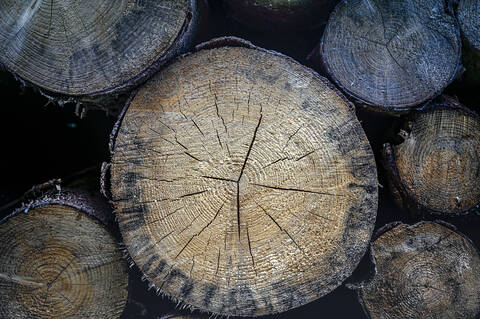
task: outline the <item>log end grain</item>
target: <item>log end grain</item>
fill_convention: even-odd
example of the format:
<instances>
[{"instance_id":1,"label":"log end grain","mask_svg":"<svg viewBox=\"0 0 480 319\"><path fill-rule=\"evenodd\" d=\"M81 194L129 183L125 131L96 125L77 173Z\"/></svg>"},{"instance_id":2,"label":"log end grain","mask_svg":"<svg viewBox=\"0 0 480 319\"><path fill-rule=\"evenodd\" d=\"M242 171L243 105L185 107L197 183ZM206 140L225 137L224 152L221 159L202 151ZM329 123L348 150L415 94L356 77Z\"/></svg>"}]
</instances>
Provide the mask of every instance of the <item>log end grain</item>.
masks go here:
<instances>
[{"instance_id":1,"label":"log end grain","mask_svg":"<svg viewBox=\"0 0 480 319\"><path fill-rule=\"evenodd\" d=\"M165 0L157 1L112 1L65 3L50 1L8 1L0 3L0 62L10 71L27 82L55 95L66 96L90 96L113 93L126 90L140 83L169 59L180 52L184 51L191 39L195 8L195 0Z\"/></svg>"},{"instance_id":2,"label":"log end grain","mask_svg":"<svg viewBox=\"0 0 480 319\"><path fill-rule=\"evenodd\" d=\"M128 277L126 264L121 255L116 239L99 220L86 212L93 204L85 204L86 210L81 209L75 204L62 204L58 201L43 197L14 212L0 223L0 240L2 244L0 251L0 284L2 291L0 298L0 318L119 318L126 306ZM68 196L61 199L68 200Z\"/></svg>"},{"instance_id":3,"label":"log end grain","mask_svg":"<svg viewBox=\"0 0 480 319\"><path fill-rule=\"evenodd\" d=\"M321 41L320 52L326 71L341 89L360 102L387 111L406 111L438 95L454 78L460 65L461 51L460 31L456 21L442 1L431 0L427 1L410 0L396 1L363 0L344 1L337 5L329 20Z\"/></svg>"},{"instance_id":4,"label":"log end grain","mask_svg":"<svg viewBox=\"0 0 480 319\"><path fill-rule=\"evenodd\" d=\"M402 130L404 141L398 145L386 145L384 151L384 157L392 186L401 195L404 206L417 210L453 216L461 213L465 213L477 208L480 202L480 185L479 181L480 161L480 119L476 114L462 106L450 98L445 99L439 104L433 104L429 110L415 113L409 116L406 121L406 130Z\"/></svg>"},{"instance_id":5,"label":"log end grain","mask_svg":"<svg viewBox=\"0 0 480 319\"><path fill-rule=\"evenodd\" d=\"M478 251L469 239L456 231L454 227L444 223L430 222L422 222L411 226L397 223L391 227L387 227L372 244L372 248L376 265L376 275L373 281L364 284L358 291L359 298L368 317L372 319L382 318L423 319L441 319L446 318L469 319L477 318L480 313L480 302L478 298L480 291L480 257Z\"/></svg>"},{"instance_id":6,"label":"log end grain","mask_svg":"<svg viewBox=\"0 0 480 319\"><path fill-rule=\"evenodd\" d=\"M115 135L111 168L111 181L113 200L124 241L134 261L158 290L192 307L217 314L239 316L255 316L281 312L305 304L330 292L350 275L365 252L373 229L377 206L377 186L376 169L372 151L351 106L345 103L328 82L311 71L283 55L251 47L211 47L177 60L140 89L129 105Z\"/></svg>"}]
</instances>

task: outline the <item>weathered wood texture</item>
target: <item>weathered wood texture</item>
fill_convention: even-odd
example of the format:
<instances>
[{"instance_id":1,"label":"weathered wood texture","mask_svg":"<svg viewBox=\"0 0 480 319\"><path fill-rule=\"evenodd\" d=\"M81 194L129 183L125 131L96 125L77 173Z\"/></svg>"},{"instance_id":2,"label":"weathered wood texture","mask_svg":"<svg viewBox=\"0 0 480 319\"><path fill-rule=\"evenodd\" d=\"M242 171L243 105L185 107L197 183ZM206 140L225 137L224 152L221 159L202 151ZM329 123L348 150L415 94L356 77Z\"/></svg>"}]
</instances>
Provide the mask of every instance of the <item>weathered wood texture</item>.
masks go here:
<instances>
[{"instance_id":1,"label":"weathered wood texture","mask_svg":"<svg viewBox=\"0 0 480 319\"><path fill-rule=\"evenodd\" d=\"M444 1L436 0L404 0L396 1L374 0L352 0L339 3L330 17L321 42L320 51L326 71L341 89L361 103L372 106L377 110L392 111L406 111L438 95L454 78L460 65L461 51L460 31L455 17L451 15Z\"/></svg>"},{"instance_id":2,"label":"weathered wood texture","mask_svg":"<svg viewBox=\"0 0 480 319\"><path fill-rule=\"evenodd\" d=\"M193 307L219 314L237 316L255 316L281 312L307 303L332 291L353 271L367 248L377 211L377 187L376 168L371 149L353 110L326 80L287 57L255 47L247 43L235 43L227 38L202 46L203 50L181 58L161 72L139 90L131 102L119 127L113 151L111 175L113 200L124 241L133 259L155 287L171 297ZM214 48L220 43L248 46Z\"/></svg>"},{"instance_id":3,"label":"weathered wood texture","mask_svg":"<svg viewBox=\"0 0 480 319\"><path fill-rule=\"evenodd\" d=\"M439 103L434 103L430 109L410 115L405 122L405 127L400 133L405 140L398 145L384 144L384 160L392 188L401 198L401 205L415 212L419 211L453 216L478 209L480 202L480 117L451 98L443 97Z\"/></svg>"},{"instance_id":4,"label":"weathered wood texture","mask_svg":"<svg viewBox=\"0 0 480 319\"><path fill-rule=\"evenodd\" d=\"M397 223L384 229L385 233L381 234L372 244L372 248L376 267L376 275L372 281L364 283L358 291L359 298L368 317L372 319L382 318L397 319L445 319L449 318L464 319L476 319L480 314L480 257L476 248L469 239L455 230L453 226L442 223L428 222L422 222L411 226Z\"/></svg>"},{"instance_id":5,"label":"weathered wood texture","mask_svg":"<svg viewBox=\"0 0 480 319\"><path fill-rule=\"evenodd\" d=\"M462 50L462 62L465 66L466 70L463 76L464 79L468 85L476 86L480 86L480 1L476 0L461 0L458 5L457 14L458 19L464 40L464 46Z\"/></svg>"},{"instance_id":6,"label":"weathered wood texture","mask_svg":"<svg viewBox=\"0 0 480 319\"><path fill-rule=\"evenodd\" d=\"M2 290L0 297L0 318L7 318L119 318L126 306L128 277L126 263L123 259L115 238L106 228L102 222L109 222L104 211L105 205L95 199L89 200L85 194L68 192L60 193L50 192L39 199L24 205L0 222L0 240L2 244L0 248L0 286Z\"/></svg>"},{"instance_id":7,"label":"weathered wood texture","mask_svg":"<svg viewBox=\"0 0 480 319\"><path fill-rule=\"evenodd\" d=\"M40 88L47 94L82 97L89 101L93 96L116 93L131 89L146 79L174 56L187 50L190 46L196 18L196 0L149 0L143 1L129 0L113 1L109 0L76 2L72 1L9 0L0 2L0 63L7 69L28 83Z\"/></svg>"},{"instance_id":8,"label":"weathered wood texture","mask_svg":"<svg viewBox=\"0 0 480 319\"><path fill-rule=\"evenodd\" d=\"M468 43L472 46L477 50L480 51L480 1L476 0L460 0L458 4L457 13L459 23L463 36L467 39Z\"/></svg>"},{"instance_id":9,"label":"weathered wood texture","mask_svg":"<svg viewBox=\"0 0 480 319\"><path fill-rule=\"evenodd\" d=\"M223 0L224 7L228 16L239 22L250 27L264 29L286 28L297 29L313 29L325 24L331 11L339 0L237 0Z\"/></svg>"}]
</instances>

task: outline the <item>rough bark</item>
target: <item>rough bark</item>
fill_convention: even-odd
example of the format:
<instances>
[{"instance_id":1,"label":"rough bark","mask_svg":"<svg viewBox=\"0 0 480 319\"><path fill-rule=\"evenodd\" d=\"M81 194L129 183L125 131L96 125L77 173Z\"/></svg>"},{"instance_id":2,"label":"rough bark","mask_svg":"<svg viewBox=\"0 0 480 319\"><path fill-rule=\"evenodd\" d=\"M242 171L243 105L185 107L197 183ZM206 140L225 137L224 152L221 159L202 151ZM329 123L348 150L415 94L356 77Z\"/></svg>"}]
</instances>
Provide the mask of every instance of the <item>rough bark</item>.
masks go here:
<instances>
[{"instance_id":1,"label":"rough bark","mask_svg":"<svg viewBox=\"0 0 480 319\"><path fill-rule=\"evenodd\" d=\"M179 59L157 75L137 92L127 107L112 135L111 192L124 242L132 258L157 290L186 305L216 314L236 316L255 316L281 312L313 301L338 287L354 270L366 250L374 224L377 207L377 183L375 163L371 149L353 110L327 81L311 70L280 54L255 47L250 43L230 38L222 38L198 47L199 51Z\"/></svg>"},{"instance_id":2,"label":"rough bark","mask_svg":"<svg viewBox=\"0 0 480 319\"><path fill-rule=\"evenodd\" d=\"M368 318L437 319L451 318L462 319L477 319L480 313L480 257L477 249L467 237L457 232L454 226L441 222L422 222L411 226L400 223L388 225L380 231L376 240L372 243L372 247L376 268L376 275L373 280L358 287L358 296Z\"/></svg>"},{"instance_id":3,"label":"rough bark","mask_svg":"<svg viewBox=\"0 0 480 319\"><path fill-rule=\"evenodd\" d=\"M284 0L224 0L223 2L227 15L240 23L250 27L262 29L288 28L291 29L313 29L325 24L330 13L333 9L338 0L296 0L292 1Z\"/></svg>"},{"instance_id":4,"label":"rough bark","mask_svg":"<svg viewBox=\"0 0 480 319\"><path fill-rule=\"evenodd\" d=\"M480 185L479 181L480 161L480 117L451 98L445 96L430 105L429 109L411 114L406 118L404 128L400 132L404 141L397 145L385 144L383 152L384 161L394 193L399 195L403 206L415 212L422 212L452 216L463 214L478 210L480 202Z\"/></svg>"},{"instance_id":5,"label":"rough bark","mask_svg":"<svg viewBox=\"0 0 480 319\"><path fill-rule=\"evenodd\" d=\"M331 15L320 44L320 53L326 71L340 88L359 102L371 106L376 110L396 112L407 111L437 96L455 77L460 68L461 48L460 31L456 20L445 1L437 0L422 1L418 0L387 1L381 0L353 0L340 2Z\"/></svg>"},{"instance_id":6,"label":"rough bark","mask_svg":"<svg viewBox=\"0 0 480 319\"><path fill-rule=\"evenodd\" d=\"M126 263L122 257L117 244L118 239L107 230L110 213L106 204L101 200L77 191L48 191L44 196L25 204L0 222L1 259L0 266L0 285L2 292L0 299L0 318L119 318L126 307L128 278Z\"/></svg>"},{"instance_id":7,"label":"rough bark","mask_svg":"<svg viewBox=\"0 0 480 319\"><path fill-rule=\"evenodd\" d=\"M12 0L0 3L0 63L25 83L39 88L44 95L59 101L78 101L92 105L111 104L119 94L127 91L143 82L173 57L189 49L197 20L196 0L183 0L179 1L167 0L156 1L150 0L145 1L123 0L119 2L109 0L80 2L61 2L33 0L16 1Z\"/></svg>"},{"instance_id":8,"label":"rough bark","mask_svg":"<svg viewBox=\"0 0 480 319\"><path fill-rule=\"evenodd\" d=\"M458 5L457 12L457 16L464 40L464 47L462 51L462 61L466 69L463 78L467 84L478 87L480 84L480 8L480 1L476 0L461 0Z\"/></svg>"}]
</instances>

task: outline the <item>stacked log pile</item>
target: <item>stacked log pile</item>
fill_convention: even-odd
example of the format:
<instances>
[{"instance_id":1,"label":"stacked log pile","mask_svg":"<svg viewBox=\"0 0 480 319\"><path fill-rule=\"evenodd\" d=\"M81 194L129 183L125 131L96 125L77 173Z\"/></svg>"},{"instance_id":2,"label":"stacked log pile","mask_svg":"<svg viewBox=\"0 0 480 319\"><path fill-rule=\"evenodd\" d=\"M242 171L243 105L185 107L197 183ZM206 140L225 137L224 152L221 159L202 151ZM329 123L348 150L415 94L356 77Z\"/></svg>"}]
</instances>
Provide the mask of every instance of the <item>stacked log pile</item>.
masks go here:
<instances>
[{"instance_id":1,"label":"stacked log pile","mask_svg":"<svg viewBox=\"0 0 480 319\"><path fill-rule=\"evenodd\" d=\"M5 1L0 4L0 89L6 91L20 83L35 88L42 96L66 106L61 115L85 107L97 107L115 117L109 121L100 119L82 130L91 132L79 148L78 163L51 159L62 155L65 136L47 141L58 146L59 153L31 157L31 165L40 165L39 175L19 174L13 182L7 173L0 187L0 318L105 318L134 319L279 316L286 318L309 317L321 313L328 317L351 318L474 319L480 317L480 237L478 233L480 206L480 121L474 100L479 88L480 1L406 0L285 1L281 0L186 0L56 1ZM0 136L18 141L19 132L42 136L43 131L1 115ZM26 161L16 161L17 152L6 149L3 168L21 173ZM82 164L93 178L80 179L77 173L65 179L52 179ZM53 180L36 186L15 201L17 186L30 187L44 178ZM24 106L10 103L6 111L31 116ZM104 146L99 153L90 141L94 137ZM22 138L28 151L36 139ZM65 122L74 131L80 122ZM78 189L64 188L65 180ZM312 42L310 55L303 48ZM103 137L92 132L103 128Z\"/></svg>"}]
</instances>

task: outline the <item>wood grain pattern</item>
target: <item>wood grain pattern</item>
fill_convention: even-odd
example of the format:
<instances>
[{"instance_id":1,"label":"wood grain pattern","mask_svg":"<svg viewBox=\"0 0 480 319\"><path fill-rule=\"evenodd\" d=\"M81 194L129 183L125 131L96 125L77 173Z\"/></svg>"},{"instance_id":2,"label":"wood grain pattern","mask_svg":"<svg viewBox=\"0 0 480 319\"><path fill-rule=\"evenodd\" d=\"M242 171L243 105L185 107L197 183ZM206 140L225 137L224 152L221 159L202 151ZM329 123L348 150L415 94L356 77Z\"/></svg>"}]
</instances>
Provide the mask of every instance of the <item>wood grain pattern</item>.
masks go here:
<instances>
[{"instance_id":1,"label":"wood grain pattern","mask_svg":"<svg viewBox=\"0 0 480 319\"><path fill-rule=\"evenodd\" d=\"M26 215L21 212L9 217L0 225L0 240L3 244L0 248L0 287L2 291L0 298L0 318L11 318L119 318L126 306L128 277L125 263L118 248L116 240L98 220L75 208L57 204L33 207Z\"/></svg>"},{"instance_id":2,"label":"wood grain pattern","mask_svg":"<svg viewBox=\"0 0 480 319\"><path fill-rule=\"evenodd\" d=\"M0 62L9 70L25 80L49 92L77 96L116 92L137 83L167 55L171 55L170 49L182 34L183 27L188 24L192 14L191 7L196 1L182 0L158 0L85 1L9 0L0 2Z\"/></svg>"},{"instance_id":3,"label":"wood grain pattern","mask_svg":"<svg viewBox=\"0 0 480 319\"><path fill-rule=\"evenodd\" d=\"M384 151L391 182L403 198L405 206L415 209L416 204L422 210L449 215L467 212L479 206L480 198L480 118L475 114L451 99L447 99L440 104L434 104L430 110L413 114L407 120L408 129L403 131L405 140L398 145L391 146L387 144Z\"/></svg>"},{"instance_id":4,"label":"wood grain pattern","mask_svg":"<svg viewBox=\"0 0 480 319\"><path fill-rule=\"evenodd\" d=\"M321 55L327 71L335 82L346 92L361 102L374 107L378 110L395 111L405 111L438 95L454 78L460 63L461 51L460 31L455 18L448 9L444 1L436 0L421 1L415 0L397 0L393 1L377 0L350 0L339 3L331 16L322 38Z\"/></svg>"},{"instance_id":5,"label":"wood grain pattern","mask_svg":"<svg viewBox=\"0 0 480 319\"><path fill-rule=\"evenodd\" d=\"M423 222L410 226L401 224L386 232L373 242L372 247L376 264L377 272L373 281L366 283L359 291L359 296L369 318L436 319L452 318L461 319L476 319L480 313L480 258L478 252L470 240L450 227L431 222Z\"/></svg>"},{"instance_id":6,"label":"wood grain pattern","mask_svg":"<svg viewBox=\"0 0 480 319\"><path fill-rule=\"evenodd\" d=\"M179 60L160 73L140 89L132 101L120 125L113 152L111 173L113 200L124 241L132 258L157 290L188 305L217 314L241 316L255 316L280 312L302 305L326 294L338 286L354 269L365 251L373 228L377 206L377 189L376 168L371 150L354 112L326 81L312 71L281 55L258 49L239 47L222 47L203 50Z\"/></svg>"}]
</instances>

